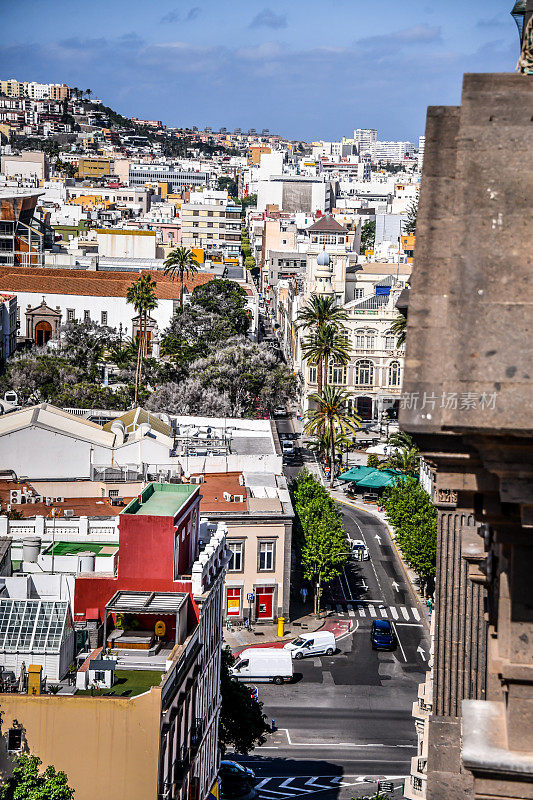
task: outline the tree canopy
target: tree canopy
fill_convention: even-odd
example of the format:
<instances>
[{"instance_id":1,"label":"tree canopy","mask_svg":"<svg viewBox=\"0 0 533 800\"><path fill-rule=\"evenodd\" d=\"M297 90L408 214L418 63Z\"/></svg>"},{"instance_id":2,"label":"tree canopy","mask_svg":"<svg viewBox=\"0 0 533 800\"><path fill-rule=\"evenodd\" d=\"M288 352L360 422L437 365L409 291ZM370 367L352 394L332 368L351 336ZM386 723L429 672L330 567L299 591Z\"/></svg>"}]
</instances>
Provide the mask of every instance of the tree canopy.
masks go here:
<instances>
[{"instance_id":1,"label":"tree canopy","mask_svg":"<svg viewBox=\"0 0 533 800\"><path fill-rule=\"evenodd\" d=\"M24 754L16 759L13 775L4 782L0 788L0 800L72 800L74 796L74 790L68 786L66 774L62 771L58 771L52 766L47 766L43 772L38 771L43 762L36 756Z\"/></svg>"},{"instance_id":2,"label":"tree canopy","mask_svg":"<svg viewBox=\"0 0 533 800\"><path fill-rule=\"evenodd\" d=\"M388 518L394 528L398 543L407 562L425 582L432 582L436 568L437 510L432 504L429 496L416 479L409 477L395 481L393 486L387 489L384 495L384 507Z\"/></svg>"},{"instance_id":3,"label":"tree canopy","mask_svg":"<svg viewBox=\"0 0 533 800\"><path fill-rule=\"evenodd\" d=\"M237 753L247 754L257 746L266 743L266 733L270 730L263 712L263 705L260 701L253 699L250 688L233 677L229 671L236 661L229 647L225 647L222 652L220 684L221 688L221 708L219 724L219 746L224 754L228 747L233 747Z\"/></svg>"}]
</instances>

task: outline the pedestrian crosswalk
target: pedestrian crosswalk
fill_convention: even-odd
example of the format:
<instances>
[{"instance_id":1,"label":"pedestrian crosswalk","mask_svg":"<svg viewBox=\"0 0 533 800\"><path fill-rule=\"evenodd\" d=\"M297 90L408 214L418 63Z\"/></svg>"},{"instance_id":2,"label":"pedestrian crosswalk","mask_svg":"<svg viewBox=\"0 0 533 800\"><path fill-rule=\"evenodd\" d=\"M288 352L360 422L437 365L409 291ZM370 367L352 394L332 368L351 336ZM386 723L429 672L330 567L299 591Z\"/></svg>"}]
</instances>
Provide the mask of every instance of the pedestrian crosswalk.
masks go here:
<instances>
[{"instance_id":1,"label":"pedestrian crosswalk","mask_svg":"<svg viewBox=\"0 0 533 800\"><path fill-rule=\"evenodd\" d=\"M391 606L380 603L374 603L362 601L360 602L354 601L334 604L326 604L326 610L336 612L336 614L342 617L365 619L370 621L374 619L389 619L395 622L402 623L406 622L415 623L421 623L421 613L416 607L406 606Z\"/></svg>"},{"instance_id":2,"label":"pedestrian crosswalk","mask_svg":"<svg viewBox=\"0 0 533 800\"><path fill-rule=\"evenodd\" d=\"M377 778L372 776L307 776L278 776L259 779L256 785L257 796L258 800L279 800L291 798L302 797L307 794L321 793L327 790L334 791L338 795L341 788L355 786L359 784L366 784L369 790L375 789ZM404 777L395 775L386 777L380 776L381 780L389 780L398 785L394 788L400 788Z\"/></svg>"}]
</instances>

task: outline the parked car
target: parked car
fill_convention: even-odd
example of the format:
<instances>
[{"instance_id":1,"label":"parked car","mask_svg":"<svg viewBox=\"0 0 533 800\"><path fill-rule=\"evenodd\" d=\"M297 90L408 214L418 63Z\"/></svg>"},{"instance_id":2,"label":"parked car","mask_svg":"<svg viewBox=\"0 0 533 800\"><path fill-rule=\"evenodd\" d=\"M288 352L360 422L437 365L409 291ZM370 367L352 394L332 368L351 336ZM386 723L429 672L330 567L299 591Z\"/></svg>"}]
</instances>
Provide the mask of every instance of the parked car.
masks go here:
<instances>
[{"instance_id":1,"label":"parked car","mask_svg":"<svg viewBox=\"0 0 533 800\"><path fill-rule=\"evenodd\" d=\"M274 409L274 414L277 416L285 416L287 413L287 411L285 407L281 407L281 406Z\"/></svg>"},{"instance_id":2,"label":"parked car","mask_svg":"<svg viewBox=\"0 0 533 800\"><path fill-rule=\"evenodd\" d=\"M296 659L300 659L304 657L320 655L326 655L330 656L334 654L336 650L336 642L334 634L330 631L318 631L314 633L304 633L291 642L284 645L284 649L290 652L292 658Z\"/></svg>"},{"instance_id":3,"label":"parked car","mask_svg":"<svg viewBox=\"0 0 533 800\"><path fill-rule=\"evenodd\" d=\"M373 621L371 631L371 638L372 648L378 650L390 650L396 648L396 639L394 631L391 624L388 620L380 619Z\"/></svg>"},{"instance_id":4,"label":"parked car","mask_svg":"<svg viewBox=\"0 0 533 800\"><path fill-rule=\"evenodd\" d=\"M220 793L222 798L238 798L244 796L249 796L255 786L256 780L255 773L250 769L234 761L228 760L223 760L220 764L218 775L220 780Z\"/></svg>"},{"instance_id":5,"label":"parked car","mask_svg":"<svg viewBox=\"0 0 533 800\"><path fill-rule=\"evenodd\" d=\"M293 676L293 667L291 655L288 651L278 648L248 648L241 652L237 661L231 671L233 676L241 681L260 682L270 682L280 685L291 680Z\"/></svg>"},{"instance_id":6,"label":"parked car","mask_svg":"<svg viewBox=\"0 0 533 800\"><path fill-rule=\"evenodd\" d=\"M293 442L287 439L283 439L281 445L282 443L282 453L285 455L290 455L294 454L294 447Z\"/></svg>"}]
</instances>

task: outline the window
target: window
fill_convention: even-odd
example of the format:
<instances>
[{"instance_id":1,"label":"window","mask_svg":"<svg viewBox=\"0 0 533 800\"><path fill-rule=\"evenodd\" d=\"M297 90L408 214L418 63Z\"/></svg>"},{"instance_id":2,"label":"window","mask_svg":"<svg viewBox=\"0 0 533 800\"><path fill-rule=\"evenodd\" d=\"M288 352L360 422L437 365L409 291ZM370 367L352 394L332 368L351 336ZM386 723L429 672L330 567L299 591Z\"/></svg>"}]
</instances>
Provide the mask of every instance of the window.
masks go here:
<instances>
[{"instance_id":1,"label":"window","mask_svg":"<svg viewBox=\"0 0 533 800\"><path fill-rule=\"evenodd\" d=\"M318 383L317 382L317 368L316 366L312 366L310 367L309 368L309 383L314 384Z\"/></svg>"},{"instance_id":2,"label":"window","mask_svg":"<svg viewBox=\"0 0 533 800\"><path fill-rule=\"evenodd\" d=\"M20 751L22 748L22 729L15 728L11 728L8 730L7 749L9 751Z\"/></svg>"},{"instance_id":3,"label":"window","mask_svg":"<svg viewBox=\"0 0 533 800\"><path fill-rule=\"evenodd\" d=\"M341 365L333 364L328 364L328 384L340 385L346 383L346 367Z\"/></svg>"},{"instance_id":4,"label":"window","mask_svg":"<svg viewBox=\"0 0 533 800\"><path fill-rule=\"evenodd\" d=\"M101 325L107 325L108 323L108 312L106 311L102 311L101 314Z\"/></svg>"},{"instance_id":5,"label":"window","mask_svg":"<svg viewBox=\"0 0 533 800\"><path fill-rule=\"evenodd\" d=\"M364 290L361 288L356 288L355 291L355 299L361 299L363 296Z\"/></svg>"},{"instance_id":6,"label":"window","mask_svg":"<svg viewBox=\"0 0 533 800\"><path fill-rule=\"evenodd\" d=\"M119 489L110 489L109 492L109 496L110 498L119 496Z\"/></svg>"},{"instance_id":7,"label":"window","mask_svg":"<svg viewBox=\"0 0 533 800\"><path fill-rule=\"evenodd\" d=\"M95 671L94 676L95 674L95 681L100 682L105 682L105 672L103 671Z\"/></svg>"},{"instance_id":8,"label":"window","mask_svg":"<svg viewBox=\"0 0 533 800\"><path fill-rule=\"evenodd\" d=\"M396 387L400 385L400 364L397 360L390 363L388 371L388 385L392 387Z\"/></svg>"},{"instance_id":9,"label":"window","mask_svg":"<svg viewBox=\"0 0 533 800\"><path fill-rule=\"evenodd\" d=\"M374 366L372 362L368 360L361 360L356 362L355 369L354 384L358 386L372 386L374 378Z\"/></svg>"},{"instance_id":10,"label":"window","mask_svg":"<svg viewBox=\"0 0 533 800\"><path fill-rule=\"evenodd\" d=\"M274 542L259 542L258 557L258 571L272 571L274 568Z\"/></svg>"},{"instance_id":11,"label":"window","mask_svg":"<svg viewBox=\"0 0 533 800\"><path fill-rule=\"evenodd\" d=\"M395 349L396 347L396 336L389 331L385 335L385 349L389 350L390 349Z\"/></svg>"},{"instance_id":12,"label":"window","mask_svg":"<svg viewBox=\"0 0 533 800\"><path fill-rule=\"evenodd\" d=\"M231 557L227 567L228 572L238 572L243 570L244 542L228 542L227 547L231 553Z\"/></svg>"},{"instance_id":13,"label":"window","mask_svg":"<svg viewBox=\"0 0 533 800\"><path fill-rule=\"evenodd\" d=\"M75 310L73 309L67 309L67 321L69 322L73 322L75 319Z\"/></svg>"},{"instance_id":14,"label":"window","mask_svg":"<svg viewBox=\"0 0 533 800\"><path fill-rule=\"evenodd\" d=\"M84 310L84 322L90 322L90 311L88 310Z\"/></svg>"},{"instance_id":15,"label":"window","mask_svg":"<svg viewBox=\"0 0 533 800\"><path fill-rule=\"evenodd\" d=\"M362 329L355 332L355 348L359 350L373 350L375 346L375 331L371 329Z\"/></svg>"}]
</instances>

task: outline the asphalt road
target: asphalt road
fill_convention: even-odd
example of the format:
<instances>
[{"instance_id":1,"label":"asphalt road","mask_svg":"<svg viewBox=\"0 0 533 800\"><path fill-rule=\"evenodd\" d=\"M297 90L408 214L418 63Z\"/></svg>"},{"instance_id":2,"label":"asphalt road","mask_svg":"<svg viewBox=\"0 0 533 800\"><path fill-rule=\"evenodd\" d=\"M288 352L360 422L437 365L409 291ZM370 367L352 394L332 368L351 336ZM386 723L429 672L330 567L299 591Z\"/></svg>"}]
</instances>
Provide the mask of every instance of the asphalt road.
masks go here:
<instances>
[{"instance_id":1,"label":"asphalt road","mask_svg":"<svg viewBox=\"0 0 533 800\"><path fill-rule=\"evenodd\" d=\"M378 518L345 504L341 504L348 537L365 541L371 558L365 562L352 561L324 599L329 616L352 620L352 632L338 642L339 650L334 656L309 658L297 662L295 682L281 687L258 683L259 695L269 720L275 720L276 731L268 737L266 744L245 757L235 757L256 771L260 800L278 800L310 794L329 800L372 795L376 792L378 778L389 778L395 788L394 797L400 797L403 777L409 774L411 757L416 754L416 736L411 710L426 668L429 642L425 611L414 600L408 586L408 580L385 525ZM399 646L392 652L373 652L370 641L370 628L374 618L388 618L395 628ZM287 477L293 477L314 455L298 448L296 455L284 464ZM293 417L276 419L279 434L293 434Z\"/></svg>"}]
</instances>

